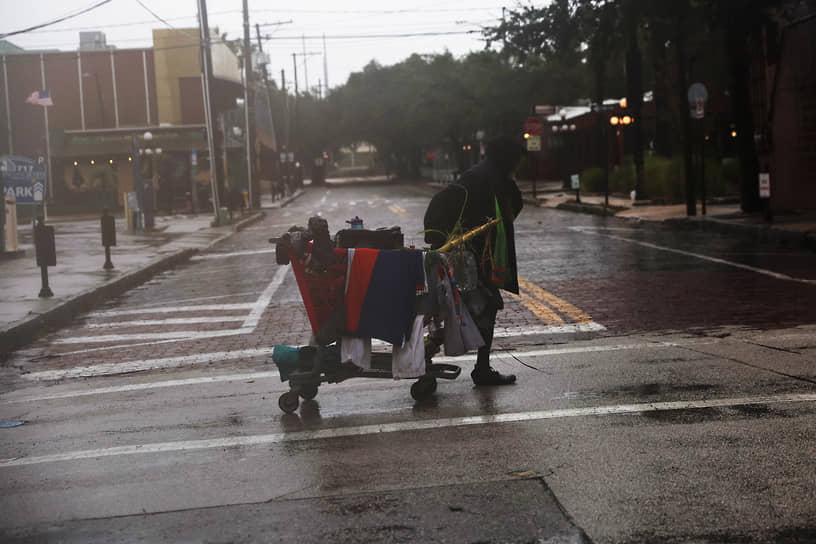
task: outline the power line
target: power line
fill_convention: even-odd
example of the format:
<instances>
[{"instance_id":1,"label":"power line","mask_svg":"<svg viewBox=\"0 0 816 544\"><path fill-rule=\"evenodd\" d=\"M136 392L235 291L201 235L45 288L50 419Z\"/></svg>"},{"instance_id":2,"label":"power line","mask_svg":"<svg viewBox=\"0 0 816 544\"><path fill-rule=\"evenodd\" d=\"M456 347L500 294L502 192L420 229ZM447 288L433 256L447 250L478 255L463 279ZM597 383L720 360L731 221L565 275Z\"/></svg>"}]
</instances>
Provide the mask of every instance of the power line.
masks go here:
<instances>
[{"instance_id":1,"label":"power line","mask_svg":"<svg viewBox=\"0 0 816 544\"><path fill-rule=\"evenodd\" d=\"M315 9L257 9L252 11L256 12L289 13L322 14L383 14L387 15L392 14L419 13L453 12L474 11L487 11L496 9L496 6L488 7L452 8L414 8L375 10L337 10Z\"/></svg>"},{"instance_id":2,"label":"power line","mask_svg":"<svg viewBox=\"0 0 816 544\"><path fill-rule=\"evenodd\" d=\"M361 34L355 35L351 34L345 35L325 35L326 39L340 40L345 39L372 39L395 38L402 38L428 36L457 35L465 35L469 34L480 33L480 30L469 30L466 31L430 32L404 33L396 34ZM319 36L266 36L264 40L291 40L312 39L322 39L323 35Z\"/></svg>"},{"instance_id":3,"label":"power line","mask_svg":"<svg viewBox=\"0 0 816 544\"><path fill-rule=\"evenodd\" d=\"M467 35L479 34L482 30L466 30L464 31L436 31L375 34L350 34L326 35L325 39L344 40L358 40L404 38L426 36ZM317 40L322 40L324 35L286 36L276 36L268 34L261 38L267 41L303 40L303 38ZM65 46L66 47L74 45L73 43L64 42L31 45L27 47L43 49L48 48ZM149 41L149 38L123 38L116 41L120 43L131 42L144 42ZM211 43L225 43L231 39L224 41L214 41Z\"/></svg>"},{"instance_id":4,"label":"power line","mask_svg":"<svg viewBox=\"0 0 816 544\"><path fill-rule=\"evenodd\" d=\"M146 5L140 0L135 0L139 5L156 19L164 24L170 28L176 28L165 19L160 16L153 11Z\"/></svg>"},{"instance_id":5,"label":"power line","mask_svg":"<svg viewBox=\"0 0 816 544\"><path fill-rule=\"evenodd\" d=\"M109 3L112 0L102 0L90 6L75 13L69 14L53 20L26 28L2 34L0 34L0 39L3 39L7 37L33 31L38 29L65 21L71 19L100 7L105 4Z\"/></svg>"},{"instance_id":6,"label":"power line","mask_svg":"<svg viewBox=\"0 0 816 544\"><path fill-rule=\"evenodd\" d=\"M438 12L488 11L496 8L494 6L479 8L462 8L456 9L450 8L428 9L379 10L296 10L268 9L252 10L253 13L293 13L316 14L401 14L409 13ZM53 33L88 30L98 30L102 28L112 28L144 25L154 23L154 19L121 23L103 23L92 26L82 26L40 30L39 28L30 32L34 33ZM160 19L165 25L169 21L196 20L196 15L168 17ZM209 13L210 17L235 14L240 14L242 10L222 10Z\"/></svg>"}]
</instances>

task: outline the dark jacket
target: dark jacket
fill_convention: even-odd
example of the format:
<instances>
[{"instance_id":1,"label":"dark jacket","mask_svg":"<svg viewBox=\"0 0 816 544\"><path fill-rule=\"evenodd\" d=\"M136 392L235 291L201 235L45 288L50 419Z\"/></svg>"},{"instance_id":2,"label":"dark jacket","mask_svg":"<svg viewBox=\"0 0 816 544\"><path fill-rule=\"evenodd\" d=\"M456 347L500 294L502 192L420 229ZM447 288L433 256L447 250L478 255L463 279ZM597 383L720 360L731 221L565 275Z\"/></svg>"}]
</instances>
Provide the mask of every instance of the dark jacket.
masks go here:
<instances>
[{"instance_id":1,"label":"dark jacket","mask_svg":"<svg viewBox=\"0 0 816 544\"><path fill-rule=\"evenodd\" d=\"M496 216L494 198L498 199L507 236L509 276L503 288L512 293L518 293L517 268L513 221L521 211L523 204L520 190L512 179L500 171L489 159L485 159L467 171L455 182L448 185L435 195L429 204L424 217L425 240L433 248L439 248L446 240L446 235L452 231L460 213L464 232L484 224ZM471 240L470 246L482 265L479 268L480 280L489 285L490 263L482 260L487 239L484 235ZM489 231L491 247L495 247L496 228Z\"/></svg>"}]
</instances>

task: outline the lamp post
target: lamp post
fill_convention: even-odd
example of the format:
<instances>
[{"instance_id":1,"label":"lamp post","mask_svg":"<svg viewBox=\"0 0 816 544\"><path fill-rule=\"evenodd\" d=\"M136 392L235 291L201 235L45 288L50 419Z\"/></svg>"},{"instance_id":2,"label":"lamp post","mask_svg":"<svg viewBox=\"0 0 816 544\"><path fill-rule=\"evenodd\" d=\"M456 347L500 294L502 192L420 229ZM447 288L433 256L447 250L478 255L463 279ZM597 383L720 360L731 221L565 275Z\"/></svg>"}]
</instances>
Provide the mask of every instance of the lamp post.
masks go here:
<instances>
[{"instance_id":1,"label":"lamp post","mask_svg":"<svg viewBox=\"0 0 816 544\"><path fill-rule=\"evenodd\" d=\"M574 134L577 128L575 124L566 123L566 118L562 115L562 125L556 124L552 125L551 129L554 134L558 134L560 133L564 135L562 147L566 147L567 141L567 134ZM567 162L567 172L568 172L574 161L574 150L572 150L573 145L569 147L571 148ZM568 181L569 174L564 172L565 169L562 166L562 178L566 188L569 184L569 179Z\"/></svg>"},{"instance_id":2,"label":"lamp post","mask_svg":"<svg viewBox=\"0 0 816 544\"><path fill-rule=\"evenodd\" d=\"M618 143L618 151L621 164L623 161L623 152L624 154L622 135L623 135L622 130L631 125L635 122L634 116L626 115L612 115L609 120L610 125L616 128L616 139ZM639 187L636 180L635 188L633 192L635 196L635 200L640 196L642 196L643 191L642 187Z\"/></svg>"},{"instance_id":3,"label":"lamp post","mask_svg":"<svg viewBox=\"0 0 816 544\"><path fill-rule=\"evenodd\" d=\"M154 135L149 131L145 131L142 136L145 144L140 146L136 134L131 135L133 184L134 188L144 220L142 225L146 229L151 229L155 226L154 213L154 201L153 180L155 169L155 165L154 156L160 156L162 153L162 148L149 146L148 143L152 141ZM151 177L147 181L141 177L141 157L145 156L149 160Z\"/></svg>"}]
</instances>

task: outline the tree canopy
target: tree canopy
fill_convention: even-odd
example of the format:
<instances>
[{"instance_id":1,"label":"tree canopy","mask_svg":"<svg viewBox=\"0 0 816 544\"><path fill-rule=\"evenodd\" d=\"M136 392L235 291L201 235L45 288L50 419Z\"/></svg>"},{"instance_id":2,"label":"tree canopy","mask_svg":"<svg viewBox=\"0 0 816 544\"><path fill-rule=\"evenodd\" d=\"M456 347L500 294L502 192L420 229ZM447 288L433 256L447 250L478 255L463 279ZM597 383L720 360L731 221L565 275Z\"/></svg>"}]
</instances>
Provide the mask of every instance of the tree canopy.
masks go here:
<instances>
[{"instance_id":1,"label":"tree canopy","mask_svg":"<svg viewBox=\"0 0 816 544\"><path fill-rule=\"evenodd\" d=\"M477 130L489 135L519 131L533 104L571 105L653 91L658 126L653 137L656 151L667 155L682 149L688 139L686 93L687 84L701 79L722 95L734 97L733 122L740 126L740 153L744 167L751 169L752 139L746 58L763 37L763 28L814 10L815 0L679 0L661 3L648 0L554 0L543 6L521 3L505 11L501 20L483 29L485 49L457 58L449 53L412 56L397 64L385 66L372 62L330 93L325 101L304 95L299 97L295 123L300 146L313 151L365 141L375 145L381 158L402 165L403 173L415 173L424 149L459 149L463 142L473 142Z\"/></svg>"}]
</instances>

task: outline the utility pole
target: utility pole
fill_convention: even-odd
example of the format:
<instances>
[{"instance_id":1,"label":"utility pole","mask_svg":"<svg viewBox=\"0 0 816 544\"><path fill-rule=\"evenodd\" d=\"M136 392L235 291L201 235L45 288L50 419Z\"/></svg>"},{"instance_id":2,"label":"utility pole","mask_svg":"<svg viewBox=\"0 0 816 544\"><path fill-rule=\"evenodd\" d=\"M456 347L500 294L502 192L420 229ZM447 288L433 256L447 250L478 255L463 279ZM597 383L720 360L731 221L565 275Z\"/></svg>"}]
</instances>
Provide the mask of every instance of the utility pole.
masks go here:
<instances>
[{"instance_id":1,"label":"utility pole","mask_svg":"<svg viewBox=\"0 0 816 544\"><path fill-rule=\"evenodd\" d=\"M292 52L294 76L294 87L293 106L291 120L291 140L289 148L290 152L294 149L297 137L297 127L298 115L297 111L298 99L298 88L297 65L296 58L297 54Z\"/></svg>"},{"instance_id":2,"label":"utility pole","mask_svg":"<svg viewBox=\"0 0 816 544\"><path fill-rule=\"evenodd\" d=\"M323 82L325 86L325 97L328 97L329 82L328 78L327 57L326 38L324 33L323 35L323 69L324 73Z\"/></svg>"},{"instance_id":3,"label":"utility pole","mask_svg":"<svg viewBox=\"0 0 816 544\"><path fill-rule=\"evenodd\" d=\"M212 90L210 78L212 71L212 63L210 47L210 38L207 15L206 0L198 0L200 23L200 30L202 53L202 60L204 99L205 119L208 136L208 146L214 218L214 226L220 226L219 212L220 208L219 195L219 187L217 173L218 169L216 165L217 157L215 142L214 125L213 119L214 113L211 98Z\"/></svg>"},{"instance_id":4,"label":"utility pole","mask_svg":"<svg viewBox=\"0 0 816 544\"><path fill-rule=\"evenodd\" d=\"M252 59L250 40L250 34L248 0L243 0L243 27L244 32L243 45L244 67L244 95L247 167L247 176L249 199L249 209L260 208L260 198L259 181L255 166L255 139L254 104L254 89L251 97L249 90L253 88Z\"/></svg>"},{"instance_id":5,"label":"utility pole","mask_svg":"<svg viewBox=\"0 0 816 544\"><path fill-rule=\"evenodd\" d=\"M297 97L298 93L298 84L297 67L297 63L296 61L297 53L292 53L293 62L294 84L294 92L295 98Z\"/></svg>"},{"instance_id":6,"label":"utility pole","mask_svg":"<svg viewBox=\"0 0 816 544\"><path fill-rule=\"evenodd\" d=\"M256 29L256 35L259 52L263 56L263 61L261 66L265 91L266 105L269 113L271 116L272 106L271 93L267 68L263 51L262 37L260 31L260 25L256 23L255 27ZM272 194L273 200L275 195L273 185ZM284 100L286 102L285 88L284 90ZM286 108L286 103L284 102L284 108Z\"/></svg>"},{"instance_id":7,"label":"utility pole","mask_svg":"<svg viewBox=\"0 0 816 544\"><path fill-rule=\"evenodd\" d=\"M266 103L269 110L271 114L272 109L271 106L271 93L267 69L265 61L262 64L262 74L264 82L266 93ZM263 57L263 51L262 40L260 32L260 26L256 23L256 33L259 52Z\"/></svg>"},{"instance_id":8,"label":"utility pole","mask_svg":"<svg viewBox=\"0 0 816 544\"><path fill-rule=\"evenodd\" d=\"M285 73L284 69L281 69L281 87L283 95L283 103L284 125L284 145L288 147L289 141L289 119L288 100L288 96L286 84Z\"/></svg>"},{"instance_id":9,"label":"utility pole","mask_svg":"<svg viewBox=\"0 0 816 544\"><path fill-rule=\"evenodd\" d=\"M310 94L309 80L308 75L308 60L307 56L306 49L305 35L302 35L302 43L304 62L304 70L305 92L306 94Z\"/></svg>"}]
</instances>

